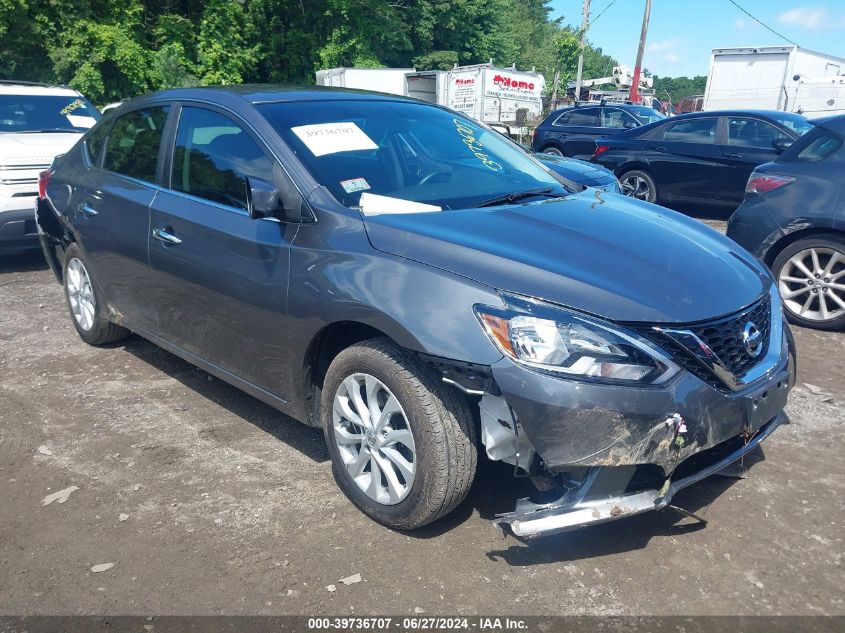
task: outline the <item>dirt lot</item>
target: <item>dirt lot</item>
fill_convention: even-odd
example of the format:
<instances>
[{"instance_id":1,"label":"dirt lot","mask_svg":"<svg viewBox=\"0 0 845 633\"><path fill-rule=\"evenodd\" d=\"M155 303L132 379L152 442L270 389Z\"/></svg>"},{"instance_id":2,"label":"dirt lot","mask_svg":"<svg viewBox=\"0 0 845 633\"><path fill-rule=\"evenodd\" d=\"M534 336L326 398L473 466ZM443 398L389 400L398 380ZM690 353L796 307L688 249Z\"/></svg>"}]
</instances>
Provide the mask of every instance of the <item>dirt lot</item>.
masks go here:
<instances>
[{"instance_id":1,"label":"dirt lot","mask_svg":"<svg viewBox=\"0 0 845 633\"><path fill-rule=\"evenodd\" d=\"M502 535L487 519L510 508L510 499L521 492L506 468L485 464L469 498L451 518L412 535L394 533L368 520L341 495L333 480L320 432L303 426L137 337L103 350L86 346L72 329L60 288L39 258L0 260L0 613L7 614L455 614L845 614L843 555L845 476L845 335L795 330L799 351L799 383L788 408L793 424L778 430L764 445L764 459L757 461L744 481L715 476L680 494L675 503L708 519L706 527L670 509L527 544ZM78 487L66 501L42 505L44 497L72 486ZM345 585L339 579L360 573L363 582ZM112 562L109 570L92 574L91 566Z\"/></svg>"}]
</instances>

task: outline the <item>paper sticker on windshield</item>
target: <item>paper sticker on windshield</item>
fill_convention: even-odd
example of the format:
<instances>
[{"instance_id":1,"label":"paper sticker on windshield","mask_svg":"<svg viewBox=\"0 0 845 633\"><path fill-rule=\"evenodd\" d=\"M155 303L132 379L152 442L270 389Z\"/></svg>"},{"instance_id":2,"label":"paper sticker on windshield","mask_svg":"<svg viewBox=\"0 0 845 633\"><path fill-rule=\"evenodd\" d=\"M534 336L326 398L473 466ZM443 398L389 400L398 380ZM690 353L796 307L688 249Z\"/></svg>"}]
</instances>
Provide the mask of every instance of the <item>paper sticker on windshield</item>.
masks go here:
<instances>
[{"instance_id":1,"label":"paper sticker on windshield","mask_svg":"<svg viewBox=\"0 0 845 633\"><path fill-rule=\"evenodd\" d=\"M371 188L367 181L363 178L356 178L339 182L340 184L347 193L351 193L359 191L366 190Z\"/></svg>"},{"instance_id":2,"label":"paper sticker on windshield","mask_svg":"<svg viewBox=\"0 0 845 633\"><path fill-rule=\"evenodd\" d=\"M96 123L96 119L94 117L78 115L66 115L67 120L73 127L78 128L90 128Z\"/></svg>"},{"instance_id":3,"label":"paper sticker on windshield","mask_svg":"<svg viewBox=\"0 0 845 633\"><path fill-rule=\"evenodd\" d=\"M314 124L290 128L316 157L340 152L377 149L377 145L353 122Z\"/></svg>"}]
</instances>

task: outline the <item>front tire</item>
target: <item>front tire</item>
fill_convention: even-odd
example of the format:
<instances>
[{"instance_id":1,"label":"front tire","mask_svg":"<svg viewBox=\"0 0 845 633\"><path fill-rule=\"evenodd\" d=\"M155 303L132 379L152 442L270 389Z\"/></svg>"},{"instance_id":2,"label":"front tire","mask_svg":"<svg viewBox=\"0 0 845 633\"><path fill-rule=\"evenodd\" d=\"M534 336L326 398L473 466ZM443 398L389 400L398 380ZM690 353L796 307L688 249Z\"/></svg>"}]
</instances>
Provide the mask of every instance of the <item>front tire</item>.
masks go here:
<instances>
[{"instance_id":1,"label":"front tire","mask_svg":"<svg viewBox=\"0 0 845 633\"><path fill-rule=\"evenodd\" d=\"M97 346L115 342L127 336L128 330L108 320L107 311L90 273L90 269L82 252L75 242L66 249L63 267L63 287L74 326L79 335L86 343Z\"/></svg>"},{"instance_id":2,"label":"front tire","mask_svg":"<svg viewBox=\"0 0 845 633\"><path fill-rule=\"evenodd\" d=\"M772 270L777 280L787 318L792 323L804 327L826 330L837 330L845 328L845 240L831 236L816 236L799 240L785 247L773 261Z\"/></svg>"},{"instance_id":3,"label":"front tire","mask_svg":"<svg viewBox=\"0 0 845 633\"><path fill-rule=\"evenodd\" d=\"M380 338L361 342L342 351L331 363L324 381L321 406L323 427L336 481L346 496L361 510L375 521L394 529L409 530L424 526L451 512L464 500L474 479L477 462L474 425L466 400L462 395L439 382L417 359L386 339Z\"/></svg>"},{"instance_id":4,"label":"front tire","mask_svg":"<svg viewBox=\"0 0 845 633\"><path fill-rule=\"evenodd\" d=\"M623 194L630 197L652 203L657 202L657 188L652 177L646 172L639 170L633 170L623 173L619 178Z\"/></svg>"}]
</instances>

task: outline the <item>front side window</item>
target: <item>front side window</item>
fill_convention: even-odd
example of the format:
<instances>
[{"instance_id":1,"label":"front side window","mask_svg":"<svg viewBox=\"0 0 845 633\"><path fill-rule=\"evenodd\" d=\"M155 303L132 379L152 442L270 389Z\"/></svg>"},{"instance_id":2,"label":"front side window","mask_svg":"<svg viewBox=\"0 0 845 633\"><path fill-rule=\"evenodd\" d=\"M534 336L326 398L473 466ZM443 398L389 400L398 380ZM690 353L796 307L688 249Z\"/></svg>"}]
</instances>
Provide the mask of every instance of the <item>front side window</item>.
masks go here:
<instances>
[{"instance_id":1,"label":"front side window","mask_svg":"<svg viewBox=\"0 0 845 633\"><path fill-rule=\"evenodd\" d=\"M0 96L0 133L8 132L13 133L83 132L92 127L102 117L96 108L85 99L77 95L13 95L5 94Z\"/></svg>"},{"instance_id":2,"label":"front side window","mask_svg":"<svg viewBox=\"0 0 845 633\"><path fill-rule=\"evenodd\" d=\"M171 178L172 189L243 210L248 210L247 177L259 178L268 182L273 182L273 164L261 148L240 125L228 117L213 111L194 107L182 107L175 145Z\"/></svg>"},{"instance_id":3,"label":"front side window","mask_svg":"<svg viewBox=\"0 0 845 633\"><path fill-rule=\"evenodd\" d=\"M678 122L668 125L663 136L663 140L688 143L705 144L713 144L715 141L717 119L713 118L703 118Z\"/></svg>"},{"instance_id":4,"label":"front side window","mask_svg":"<svg viewBox=\"0 0 845 633\"><path fill-rule=\"evenodd\" d=\"M359 207L364 193L450 209L463 209L476 206L496 197L516 192L539 191L549 196L570 194L563 182L549 170L504 136L467 118L437 107L422 103L351 99L304 103L294 102L265 103L256 106L318 182L326 187L340 203L348 207Z\"/></svg>"},{"instance_id":5,"label":"front side window","mask_svg":"<svg viewBox=\"0 0 845 633\"><path fill-rule=\"evenodd\" d=\"M650 123L666 119L667 117L660 112L650 107L644 106L627 106L627 112L631 114L640 121L640 123L644 125Z\"/></svg>"},{"instance_id":6,"label":"front side window","mask_svg":"<svg viewBox=\"0 0 845 633\"><path fill-rule=\"evenodd\" d=\"M773 150L773 141L787 136L772 125L762 120L738 117L728 117L728 145L743 147Z\"/></svg>"},{"instance_id":7,"label":"front side window","mask_svg":"<svg viewBox=\"0 0 845 633\"><path fill-rule=\"evenodd\" d=\"M640 125L636 119L624 111L616 108L604 108L602 111L602 127L618 129L625 128L625 123L629 124L629 127Z\"/></svg>"},{"instance_id":8,"label":"front side window","mask_svg":"<svg viewBox=\"0 0 845 633\"><path fill-rule=\"evenodd\" d=\"M802 136L814 128L813 124L809 122L806 118L798 114L785 112L772 113L771 116L776 122L799 135Z\"/></svg>"},{"instance_id":9,"label":"front side window","mask_svg":"<svg viewBox=\"0 0 845 633\"><path fill-rule=\"evenodd\" d=\"M148 182L155 182L157 161L164 127L170 106L156 106L133 111L116 119L107 140L103 166L106 170Z\"/></svg>"}]
</instances>

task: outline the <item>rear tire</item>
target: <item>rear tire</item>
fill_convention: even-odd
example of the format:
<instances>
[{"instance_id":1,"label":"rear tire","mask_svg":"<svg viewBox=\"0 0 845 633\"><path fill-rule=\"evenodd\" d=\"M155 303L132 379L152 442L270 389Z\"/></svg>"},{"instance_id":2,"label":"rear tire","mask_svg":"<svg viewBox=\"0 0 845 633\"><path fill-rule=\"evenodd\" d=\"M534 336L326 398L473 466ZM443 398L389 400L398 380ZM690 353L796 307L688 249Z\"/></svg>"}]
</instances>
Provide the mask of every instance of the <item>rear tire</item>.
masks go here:
<instances>
[{"instance_id":1,"label":"rear tire","mask_svg":"<svg viewBox=\"0 0 845 633\"><path fill-rule=\"evenodd\" d=\"M130 331L108 320L108 314L82 251L75 242L66 249L63 267L63 287L73 324L80 337L88 344L96 346L108 344L126 337Z\"/></svg>"},{"instance_id":2,"label":"rear tire","mask_svg":"<svg viewBox=\"0 0 845 633\"><path fill-rule=\"evenodd\" d=\"M384 337L360 342L340 352L328 368L322 391L321 415L326 441L332 460L334 477L344 494L362 511L377 522L394 529L409 530L429 524L454 510L465 498L473 482L477 464L475 429L467 401L463 395L439 382L420 361ZM370 425L371 417L378 420Z\"/></svg>"},{"instance_id":3,"label":"rear tire","mask_svg":"<svg viewBox=\"0 0 845 633\"><path fill-rule=\"evenodd\" d=\"M557 156L564 157L565 155L563 151L555 146L547 146L541 150L541 153Z\"/></svg>"},{"instance_id":4,"label":"rear tire","mask_svg":"<svg viewBox=\"0 0 845 633\"><path fill-rule=\"evenodd\" d=\"M622 193L626 196L652 203L656 203L658 196L657 187L652 178L647 172L639 170L632 170L624 173L619 177L619 181L622 187Z\"/></svg>"},{"instance_id":5,"label":"rear tire","mask_svg":"<svg viewBox=\"0 0 845 633\"><path fill-rule=\"evenodd\" d=\"M804 327L825 330L839 330L845 328L845 240L834 236L819 235L799 240L785 247L776 257L771 267L783 300L785 315L791 323Z\"/></svg>"}]
</instances>

